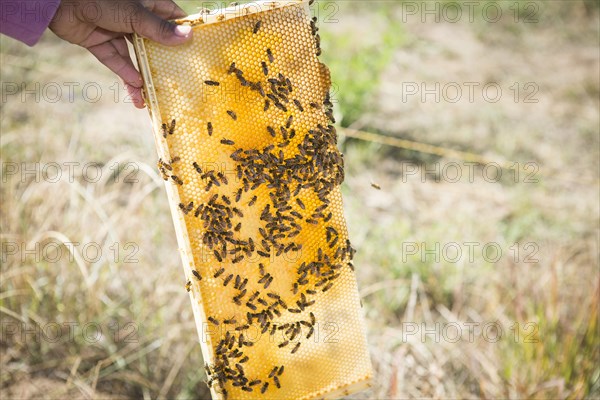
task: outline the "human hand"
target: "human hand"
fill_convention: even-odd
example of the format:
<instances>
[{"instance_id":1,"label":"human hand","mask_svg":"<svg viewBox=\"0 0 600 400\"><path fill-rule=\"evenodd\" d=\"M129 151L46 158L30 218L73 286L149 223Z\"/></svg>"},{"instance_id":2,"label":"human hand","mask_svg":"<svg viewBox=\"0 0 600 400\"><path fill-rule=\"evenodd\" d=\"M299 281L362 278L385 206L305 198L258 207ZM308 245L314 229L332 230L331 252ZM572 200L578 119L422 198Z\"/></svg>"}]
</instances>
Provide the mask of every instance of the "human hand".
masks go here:
<instances>
[{"instance_id":1,"label":"human hand","mask_svg":"<svg viewBox=\"0 0 600 400\"><path fill-rule=\"evenodd\" d=\"M184 43L191 38L191 27L169 23L167 19L181 18L187 14L171 0L62 0L60 5L49 27L58 37L87 49L103 64L119 76L124 82L129 95L137 108L144 108L144 101L141 94L142 77L135 67L130 57L126 39L132 32L165 45L176 45Z\"/></svg>"}]
</instances>

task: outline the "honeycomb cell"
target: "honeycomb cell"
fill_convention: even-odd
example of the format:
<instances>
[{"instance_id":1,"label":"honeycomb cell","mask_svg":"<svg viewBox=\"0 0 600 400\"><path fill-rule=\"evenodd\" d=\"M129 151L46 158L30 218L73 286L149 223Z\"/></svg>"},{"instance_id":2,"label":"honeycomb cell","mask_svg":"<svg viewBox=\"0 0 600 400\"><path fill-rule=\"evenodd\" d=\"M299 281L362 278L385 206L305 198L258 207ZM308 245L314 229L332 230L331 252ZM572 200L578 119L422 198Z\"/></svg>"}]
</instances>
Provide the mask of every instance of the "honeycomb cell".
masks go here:
<instances>
[{"instance_id":1,"label":"honeycomb cell","mask_svg":"<svg viewBox=\"0 0 600 400\"><path fill-rule=\"evenodd\" d=\"M332 123L329 70L317 60L318 46L306 1L257 2L207 16L194 16L177 22L192 24L195 39L181 47L168 47L137 37L134 42L144 79L148 105L154 123L160 171L165 181L190 291L213 398L254 398L277 399L324 398L344 395L367 385L372 374L355 275L351 263L354 251L348 239L339 186L343 180L343 159L337 147L337 134Z\"/></svg>"}]
</instances>

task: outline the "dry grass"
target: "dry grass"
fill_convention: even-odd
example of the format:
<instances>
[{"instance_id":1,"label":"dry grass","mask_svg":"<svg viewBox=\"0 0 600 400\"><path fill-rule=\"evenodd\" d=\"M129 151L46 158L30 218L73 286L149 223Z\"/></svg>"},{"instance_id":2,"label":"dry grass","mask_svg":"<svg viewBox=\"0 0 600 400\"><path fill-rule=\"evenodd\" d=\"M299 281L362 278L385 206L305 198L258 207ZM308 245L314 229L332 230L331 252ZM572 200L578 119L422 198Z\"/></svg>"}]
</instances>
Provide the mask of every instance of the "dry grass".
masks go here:
<instances>
[{"instance_id":1,"label":"dry grass","mask_svg":"<svg viewBox=\"0 0 600 400\"><path fill-rule=\"evenodd\" d=\"M346 161L345 204L351 237L358 250L356 263L377 379L373 388L354 398L596 398L600 396L598 228L600 214L598 194L599 146L598 14L591 2L543 2L538 24L486 23L421 23L414 19L400 25L400 6L386 1L372 8L359 20L348 3L339 3L338 24L322 24L325 54L344 96L355 95L354 108L338 107L352 126L486 155L493 159L533 162L540 168L532 184L506 170L501 181L485 181L482 166L474 167L472 182L462 161L349 140L341 142ZM64 45L48 35L34 51L2 37L1 42L3 95L9 83L57 82L64 92L60 102L36 101L32 95L8 95L2 106L1 133L2 167L1 197L2 255L0 294L0 396L4 398L207 398L202 362L165 195L154 165L156 160L147 114L113 99L113 78L81 50ZM496 82L506 91L499 103L402 100L402 82ZM23 173L25 165L41 170L52 161L60 164L67 175L66 163L73 162L74 179L55 182ZM536 82L538 103L514 102L510 85ZM451 168L455 161L462 167L463 179L452 183L448 176L420 175L425 168ZM96 81L104 92L98 102L84 101L81 86ZM457 242L464 255L453 261L454 253L414 251L413 243L434 250ZM378 36L367 37L363 29L348 38L358 20L377 28L369 34L384 37L385 51L377 48ZM36 329L58 326L64 330L56 342L35 337ZM351 78L361 69L382 71L381 80L363 83ZM469 335L468 322L502 329L503 336L494 342L494 329ZM480 250L488 243L498 243L504 252L498 260ZM83 327L96 322L104 335L87 341ZM368 63L350 51L361 46L373 57ZM80 82L72 102L68 97L66 82ZM473 261L468 259L466 243L477 243ZM71 259L67 246L51 244L79 242ZM464 327L460 340L453 342L455 326ZM12 327L31 329L30 333L10 334ZM39 242L40 251L26 254L22 246L33 248ZM22 247L15 255L7 252L14 243ZM53 262L55 248L60 248L63 256ZM135 166L137 183L127 179ZM96 170L102 173L98 182L92 182ZM71 339L67 327L76 322ZM422 341L423 323L429 331ZM101 258L91 250L101 247ZM533 259L524 257L537 249Z\"/></svg>"}]
</instances>

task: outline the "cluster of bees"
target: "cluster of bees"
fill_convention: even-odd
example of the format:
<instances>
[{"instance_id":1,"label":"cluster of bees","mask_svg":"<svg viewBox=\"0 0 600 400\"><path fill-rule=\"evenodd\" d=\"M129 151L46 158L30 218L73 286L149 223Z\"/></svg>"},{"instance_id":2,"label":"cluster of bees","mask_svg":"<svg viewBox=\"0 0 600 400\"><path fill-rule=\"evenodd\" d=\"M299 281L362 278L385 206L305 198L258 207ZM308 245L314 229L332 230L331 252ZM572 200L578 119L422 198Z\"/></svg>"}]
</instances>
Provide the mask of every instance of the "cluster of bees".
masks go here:
<instances>
[{"instance_id":1,"label":"cluster of bees","mask_svg":"<svg viewBox=\"0 0 600 400\"><path fill-rule=\"evenodd\" d=\"M332 223L333 213L329 210L330 194L344 181L343 158L337 147L337 134L334 126L333 105L328 93L321 101L304 104L296 97L292 79L279 72L275 74L269 69L276 57L268 47L265 51L266 59L259 64L265 80L251 81L233 61L226 72L236 77L240 85L258 93L264 101L264 110L274 107L286 115L281 125L267 126L266 133L273 138L272 143L263 148L239 149L232 139L220 138L221 145L235 148L230 157L235 163L238 188L231 198L225 195L213 194L208 201L198 204L192 202L179 204L179 208L187 217L201 219L203 230L202 243L219 263L238 264L257 255L265 259L301 250L303 246L296 238L303 232L302 224L322 230L326 245L317 249L313 260L303 262L296 268L297 276L290 289L293 294L293 303L269 288L274 279L264 262L258 262L259 278L255 283L223 266L212 272L210 278L221 280L223 287L233 288L231 301L245 311L245 318L233 317L220 320L213 315L206 318L213 326L228 327L216 344L214 362L206 367L208 384L227 398L229 384L244 391L264 393L272 387L281 388L280 378L284 371L284 365L275 365L268 376L260 379L247 376L244 365L251 359L243 350L254 345L244 334L250 326L257 325L262 333L278 337L277 346L294 354L300 350L302 338L309 339L314 335L316 320L314 313L310 311L319 292L327 292L334 284L345 266L351 268L354 251L348 240L343 238ZM262 186L268 188L269 202L252 213L261 216L257 236L245 238L239 236L245 213L257 206L257 196L251 193ZM296 113L323 113L330 124L318 124L305 132L296 132L292 111ZM213 170L205 170L195 161L192 166L206 184L205 191L230 183L223 173ZM181 179L173 174L171 164L180 160L174 159L168 162L159 159L159 169L164 179L183 185ZM277 321L284 313L307 317L282 324ZM176 120L162 126L164 137L174 134ZM314 18L310 24L317 46L317 56L321 52ZM260 19L250 27L255 35L262 25ZM306 196L318 199L309 207L302 201ZM207 121L207 134L212 137L214 131L212 123ZM219 86L220 82L206 79L204 85ZM250 203L240 204L243 194L251 197ZM236 122L237 114L232 110L227 110L227 114ZM282 151L297 142L297 151ZM202 281L202 276L193 269L194 278ZM185 289L190 290L192 282L188 281Z\"/></svg>"},{"instance_id":2,"label":"cluster of bees","mask_svg":"<svg viewBox=\"0 0 600 400\"><path fill-rule=\"evenodd\" d=\"M315 332L316 318L311 311L308 320L301 320L280 325L268 322L270 310L275 310L274 305L287 307L281 297L270 291L268 295L271 304L264 300L264 304L269 305L266 311L256 313L247 312L247 318L241 326L235 318L219 321L212 317L208 317L209 322L217 326L221 324L229 325L236 328L227 329L225 335L218 342L215 351L215 362L210 365L205 365L206 373L209 378L207 382L209 386L215 386L226 398L228 393L225 385L230 382L233 387L240 387L242 391L253 392L257 387L263 395L269 387L282 388L279 378L284 370L284 365L274 366L267 378L260 379L256 378L248 378L244 366L251 358L242 351L246 347L252 347L255 343L245 337L244 333L256 319L263 328L262 333L268 333L272 337L279 333L286 339L278 344L278 348L291 347L291 354L297 353L302 341L297 340L295 344L291 343L307 331L305 339L309 339ZM258 298L260 292L256 292L249 298L253 300Z\"/></svg>"},{"instance_id":3,"label":"cluster of bees","mask_svg":"<svg viewBox=\"0 0 600 400\"><path fill-rule=\"evenodd\" d=\"M157 165L162 177L166 182L169 178L179 185L183 185L183 181L177 176L172 173L173 169L172 164L176 163L176 162L180 161L180 157L173 157L170 161L166 161L159 159ZM173 122L173 130L175 125Z\"/></svg>"}]
</instances>

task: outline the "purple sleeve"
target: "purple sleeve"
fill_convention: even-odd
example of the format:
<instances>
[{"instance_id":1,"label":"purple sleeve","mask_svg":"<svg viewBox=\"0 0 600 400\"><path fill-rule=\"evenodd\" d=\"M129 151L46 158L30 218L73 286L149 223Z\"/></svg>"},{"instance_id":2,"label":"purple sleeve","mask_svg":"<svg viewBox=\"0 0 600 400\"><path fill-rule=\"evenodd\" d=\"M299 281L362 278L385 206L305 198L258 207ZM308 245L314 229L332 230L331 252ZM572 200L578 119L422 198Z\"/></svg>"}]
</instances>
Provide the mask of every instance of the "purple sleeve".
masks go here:
<instances>
[{"instance_id":1,"label":"purple sleeve","mask_svg":"<svg viewBox=\"0 0 600 400\"><path fill-rule=\"evenodd\" d=\"M60 0L0 0L0 33L1 33L23 42L30 46L36 44L51 21L60 3Z\"/></svg>"}]
</instances>

